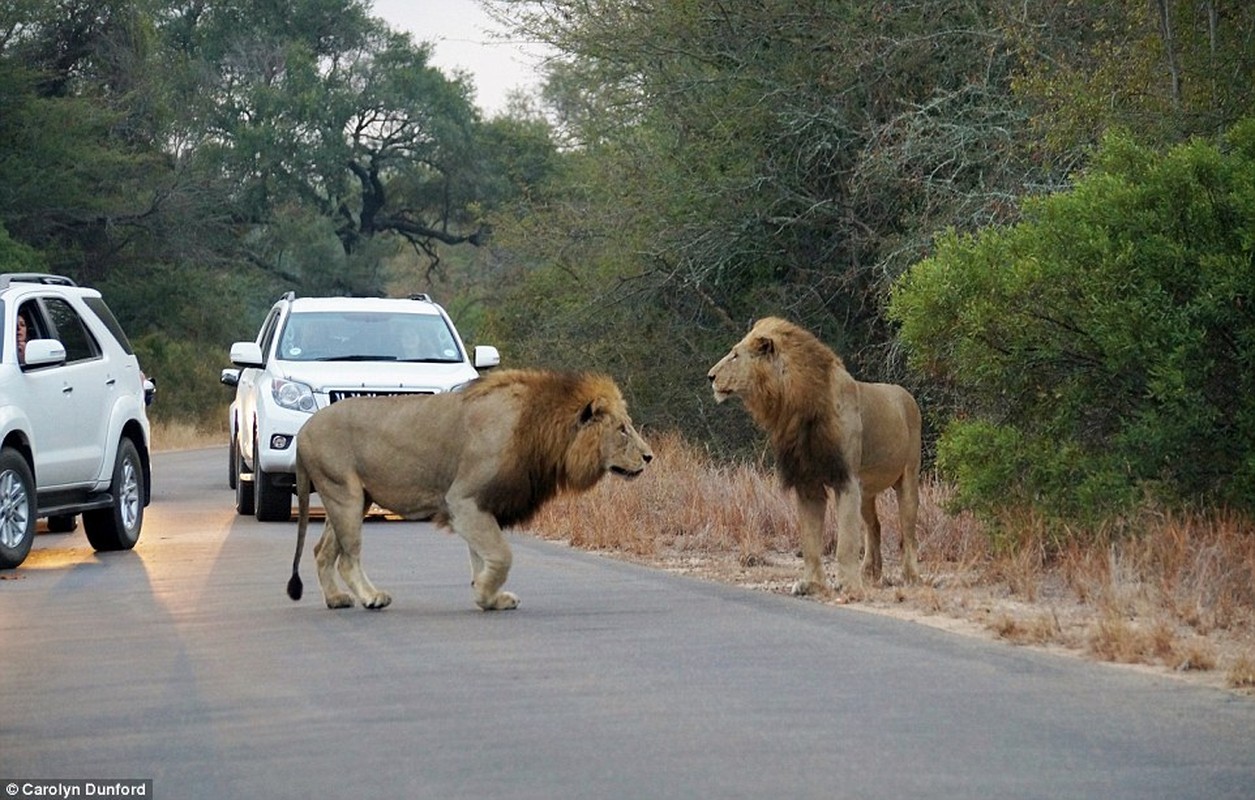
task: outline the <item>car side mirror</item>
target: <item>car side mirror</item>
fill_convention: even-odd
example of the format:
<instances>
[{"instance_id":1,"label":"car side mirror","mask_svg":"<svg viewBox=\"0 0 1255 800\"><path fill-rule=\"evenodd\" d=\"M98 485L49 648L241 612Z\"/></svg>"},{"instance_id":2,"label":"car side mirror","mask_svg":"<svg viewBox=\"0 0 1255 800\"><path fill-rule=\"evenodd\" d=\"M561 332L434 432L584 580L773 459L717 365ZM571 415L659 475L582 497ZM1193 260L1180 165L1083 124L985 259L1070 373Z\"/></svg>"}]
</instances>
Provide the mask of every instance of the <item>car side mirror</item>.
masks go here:
<instances>
[{"instance_id":1,"label":"car side mirror","mask_svg":"<svg viewBox=\"0 0 1255 800\"><path fill-rule=\"evenodd\" d=\"M233 364L241 368L251 367L260 368L264 367L264 360L260 346L255 341L234 342L230 350L230 359Z\"/></svg>"},{"instance_id":2,"label":"car side mirror","mask_svg":"<svg viewBox=\"0 0 1255 800\"><path fill-rule=\"evenodd\" d=\"M476 369L488 369L500 365L500 357L498 349L493 346L481 346L474 347L474 365Z\"/></svg>"},{"instance_id":3,"label":"car side mirror","mask_svg":"<svg viewBox=\"0 0 1255 800\"><path fill-rule=\"evenodd\" d=\"M229 387L237 387L239 382L240 369L236 368L225 368L221 370L220 379L220 383Z\"/></svg>"},{"instance_id":4,"label":"car side mirror","mask_svg":"<svg viewBox=\"0 0 1255 800\"><path fill-rule=\"evenodd\" d=\"M27 342L24 357L24 367L29 368L53 365L63 363L66 358L66 351L64 345L56 339L34 339Z\"/></svg>"}]
</instances>

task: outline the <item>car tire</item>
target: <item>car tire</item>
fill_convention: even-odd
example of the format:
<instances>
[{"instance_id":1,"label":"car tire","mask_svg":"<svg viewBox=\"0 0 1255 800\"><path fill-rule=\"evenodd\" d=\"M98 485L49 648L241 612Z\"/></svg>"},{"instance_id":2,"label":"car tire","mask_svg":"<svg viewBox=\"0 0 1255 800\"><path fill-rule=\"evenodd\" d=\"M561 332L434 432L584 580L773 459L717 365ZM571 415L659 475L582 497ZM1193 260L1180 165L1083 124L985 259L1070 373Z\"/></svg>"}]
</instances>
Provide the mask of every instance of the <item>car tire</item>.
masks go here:
<instances>
[{"instance_id":1,"label":"car tire","mask_svg":"<svg viewBox=\"0 0 1255 800\"><path fill-rule=\"evenodd\" d=\"M286 487L276 486L272 475L262 470L258 464L254 470L253 490L255 501L255 514L258 521L265 522L288 522L291 518L292 494ZM259 453L258 444L254 442L254 452Z\"/></svg>"},{"instance_id":2,"label":"car tire","mask_svg":"<svg viewBox=\"0 0 1255 800\"><path fill-rule=\"evenodd\" d=\"M71 514L65 514L61 515L55 515L47 517L47 523L48 531L54 533L66 533L73 532L77 526L77 519L75 515Z\"/></svg>"},{"instance_id":3,"label":"car tire","mask_svg":"<svg viewBox=\"0 0 1255 800\"><path fill-rule=\"evenodd\" d=\"M229 445L228 462L228 487L234 490L237 488L239 472L240 468L238 450L237 435L232 433Z\"/></svg>"},{"instance_id":4,"label":"car tire","mask_svg":"<svg viewBox=\"0 0 1255 800\"><path fill-rule=\"evenodd\" d=\"M11 569L21 564L29 554L36 529L36 503L35 482L29 466L23 456L13 448L4 448L0 453L0 569Z\"/></svg>"},{"instance_id":5,"label":"car tire","mask_svg":"<svg viewBox=\"0 0 1255 800\"><path fill-rule=\"evenodd\" d=\"M110 489L112 504L107 508L95 509L82 513L85 536L96 551L128 550L134 547L140 536L144 513L145 481L143 465L138 450L130 438L122 438L119 443Z\"/></svg>"},{"instance_id":6,"label":"car tire","mask_svg":"<svg viewBox=\"0 0 1255 800\"><path fill-rule=\"evenodd\" d=\"M236 510L238 515L246 516L253 515L255 506L254 475L249 474L250 470L246 469L241 449L237 444L234 450L236 467L235 471L237 476L235 487L236 497Z\"/></svg>"}]
</instances>

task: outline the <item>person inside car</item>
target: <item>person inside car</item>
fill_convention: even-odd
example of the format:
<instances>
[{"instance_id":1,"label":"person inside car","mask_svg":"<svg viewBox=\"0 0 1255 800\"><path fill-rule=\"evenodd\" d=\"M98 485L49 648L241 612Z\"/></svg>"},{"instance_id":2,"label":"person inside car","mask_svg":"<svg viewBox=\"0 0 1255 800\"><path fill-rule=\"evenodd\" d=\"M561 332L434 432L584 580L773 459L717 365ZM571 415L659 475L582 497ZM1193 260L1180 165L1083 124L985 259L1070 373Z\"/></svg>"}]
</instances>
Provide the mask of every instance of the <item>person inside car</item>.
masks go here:
<instances>
[{"instance_id":1,"label":"person inside car","mask_svg":"<svg viewBox=\"0 0 1255 800\"><path fill-rule=\"evenodd\" d=\"M16 324L16 338L17 354L19 365L25 362L25 349L29 336L29 324L25 312L19 312Z\"/></svg>"}]
</instances>

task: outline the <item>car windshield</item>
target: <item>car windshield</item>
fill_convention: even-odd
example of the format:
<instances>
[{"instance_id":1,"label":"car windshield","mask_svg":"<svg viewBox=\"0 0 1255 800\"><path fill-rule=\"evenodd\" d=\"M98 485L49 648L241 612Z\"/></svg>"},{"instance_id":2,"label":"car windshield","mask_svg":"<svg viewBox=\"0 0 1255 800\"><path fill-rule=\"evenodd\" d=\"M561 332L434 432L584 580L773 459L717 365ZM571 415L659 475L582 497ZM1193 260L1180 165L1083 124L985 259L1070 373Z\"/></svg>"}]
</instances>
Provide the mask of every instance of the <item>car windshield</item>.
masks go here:
<instances>
[{"instance_id":1,"label":"car windshield","mask_svg":"<svg viewBox=\"0 0 1255 800\"><path fill-rule=\"evenodd\" d=\"M292 313L288 318L279 339L278 357L287 361L383 361L445 363L454 363L464 360L460 348L449 326L441 315L397 312L306 311Z\"/></svg>"}]
</instances>

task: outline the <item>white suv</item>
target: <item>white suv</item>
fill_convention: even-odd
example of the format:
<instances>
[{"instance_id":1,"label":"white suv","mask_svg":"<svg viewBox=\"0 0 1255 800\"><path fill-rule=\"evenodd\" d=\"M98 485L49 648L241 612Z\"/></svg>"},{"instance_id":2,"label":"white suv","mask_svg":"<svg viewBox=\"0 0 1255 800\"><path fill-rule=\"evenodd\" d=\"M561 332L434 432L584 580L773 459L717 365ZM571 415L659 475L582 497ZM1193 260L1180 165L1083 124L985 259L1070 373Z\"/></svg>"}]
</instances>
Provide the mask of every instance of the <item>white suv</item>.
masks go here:
<instances>
[{"instance_id":1,"label":"white suv","mask_svg":"<svg viewBox=\"0 0 1255 800\"><path fill-rule=\"evenodd\" d=\"M400 298L296 297L291 291L273 306L255 340L232 344L229 360L236 366L222 371L222 383L236 386L236 396L229 410L229 483L236 492L236 510L240 515L254 514L259 521L285 521L290 520L294 479L296 433L315 411L346 397L365 395L430 394L457 390L478 376L477 370L498 365L500 359L496 347L476 346L472 362L449 316L425 295Z\"/></svg>"},{"instance_id":2,"label":"white suv","mask_svg":"<svg viewBox=\"0 0 1255 800\"><path fill-rule=\"evenodd\" d=\"M144 376L127 338L99 293L58 275L0 274L0 569L21 565L30 551L38 517L47 517L50 531L71 532L80 513L89 543L98 551L131 549L137 542L150 496L149 423L145 409L152 396L152 385Z\"/></svg>"}]
</instances>

